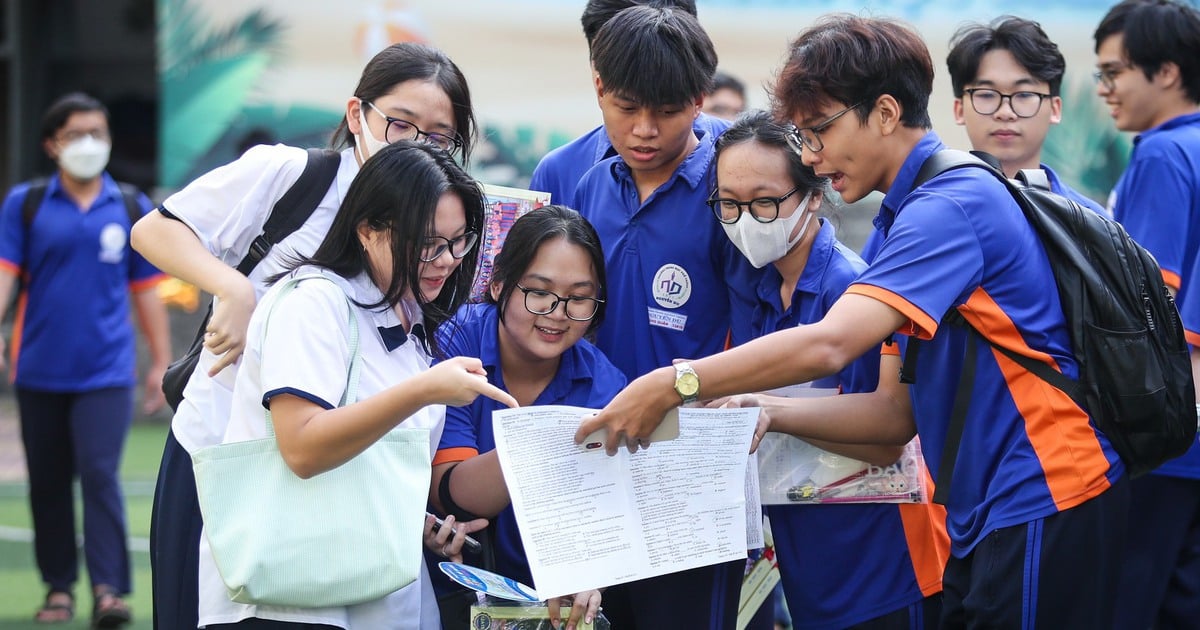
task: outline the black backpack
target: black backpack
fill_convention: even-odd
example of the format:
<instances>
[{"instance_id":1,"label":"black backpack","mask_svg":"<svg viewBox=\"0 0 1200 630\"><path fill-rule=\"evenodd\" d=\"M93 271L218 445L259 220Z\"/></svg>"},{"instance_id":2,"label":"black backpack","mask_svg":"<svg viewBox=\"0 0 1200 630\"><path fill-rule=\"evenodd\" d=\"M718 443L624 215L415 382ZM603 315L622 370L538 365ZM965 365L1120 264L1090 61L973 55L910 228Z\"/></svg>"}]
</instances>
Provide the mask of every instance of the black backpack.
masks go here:
<instances>
[{"instance_id":1,"label":"black backpack","mask_svg":"<svg viewBox=\"0 0 1200 630\"><path fill-rule=\"evenodd\" d=\"M22 206L22 221L24 228L28 230L40 209L48 190L49 178L41 177L30 181ZM142 217L142 208L139 202L139 191L135 186L121 182L116 182L120 190L131 226Z\"/></svg>"},{"instance_id":2,"label":"black backpack","mask_svg":"<svg viewBox=\"0 0 1200 630\"><path fill-rule=\"evenodd\" d=\"M275 204L264 226L263 231L252 243L248 252L238 265L236 270L248 276L274 245L303 225L315 210L335 179L340 162L340 154L335 151L320 149L308 149L306 166L297 180ZM206 313L187 352L180 358L170 364L164 373L162 387L166 400L172 409L176 411L183 398L183 391L198 363L208 322L212 315L211 301Z\"/></svg>"},{"instance_id":3,"label":"black backpack","mask_svg":"<svg viewBox=\"0 0 1200 630\"><path fill-rule=\"evenodd\" d=\"M989 154L941 150L925 161L916 179L915 187L951 169L982 168L1005 184L1040 239L1052 268L1080 377L1074 381L1045 364L986 341L1015 362L1067 394L1090 415L1118 452L1131 476L1139 476L1186 452L1196 439L1197 413L1189 351L1178 311L1154 257L1131 238L1121 225L1050 191L1048 179L1041 169L1022 170L1016 182L1008 179ZM943 317L943 322L969 329L967 353L951 415L934 501L945 503L970 401L978 333L954 308ZM901 380L911 383L920 342L912 339L906 352Z\"/></svg>"}]
</instances>

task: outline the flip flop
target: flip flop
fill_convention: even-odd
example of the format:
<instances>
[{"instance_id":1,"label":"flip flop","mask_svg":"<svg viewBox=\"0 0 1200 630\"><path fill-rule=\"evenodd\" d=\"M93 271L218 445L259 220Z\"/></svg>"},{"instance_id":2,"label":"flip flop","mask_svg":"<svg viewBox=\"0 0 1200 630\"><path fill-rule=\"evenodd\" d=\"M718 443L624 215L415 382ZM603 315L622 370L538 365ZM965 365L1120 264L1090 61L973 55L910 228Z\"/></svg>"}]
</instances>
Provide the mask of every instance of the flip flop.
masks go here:
<instances>
[{"instance_id":1,"label":"flip flop","mask_svg":"<svg viewBox=\"0 0 1200 630\"><path fill-rule=\"evenodd\" d=\"M40 624L57 624L71 622L74 617L74 598L71 593L63 591L49 591L40 609L35 613L34 622ZM68 601L52 601L56 596L65 596Z\"/></svg>"},{"instance_id":2,"label":"flip flop","mask_svg":"<svg viewBox=\"0 0 1200 630\"><path fill-rule=\"evenodd\" d=\"M129 623L132 619L132 615L128 606L121 598L117 592L110 587L101 586L96 589L92 618L92 628L99 629L114 629Z\"/></svg>"}]
</instances>

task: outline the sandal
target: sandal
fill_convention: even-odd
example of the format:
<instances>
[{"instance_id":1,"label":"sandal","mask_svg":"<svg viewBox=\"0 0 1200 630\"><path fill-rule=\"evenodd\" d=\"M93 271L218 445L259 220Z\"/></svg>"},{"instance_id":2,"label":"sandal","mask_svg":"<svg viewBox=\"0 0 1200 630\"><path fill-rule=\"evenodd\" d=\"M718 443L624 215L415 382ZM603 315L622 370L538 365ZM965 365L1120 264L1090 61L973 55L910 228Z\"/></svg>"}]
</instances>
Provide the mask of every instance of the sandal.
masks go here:
<instances>
[{"instance_id":1,"label":"sandal","mask_svg":"<svg viewBox=\"0 0 1200 630\"><path fill-rule=\"evenodd\" d=\"M92 628L99 629L111 629L118 628L132 621L132 615L128 606L113 588L103 585L96 588L92 617Z\"/></svg>"},{"instance_id":2,"label":"sandal","mask_svg":"<svg viewBox=\"0 0 1200 630\"><path fill-rule=\"evenodd\" d=\"M74 617L74 597L70 592L53 590L47 593L43 605L35 614L34 621L40 624L53 624L66 623L72 621Z\"/></svg>"}]
</instances>

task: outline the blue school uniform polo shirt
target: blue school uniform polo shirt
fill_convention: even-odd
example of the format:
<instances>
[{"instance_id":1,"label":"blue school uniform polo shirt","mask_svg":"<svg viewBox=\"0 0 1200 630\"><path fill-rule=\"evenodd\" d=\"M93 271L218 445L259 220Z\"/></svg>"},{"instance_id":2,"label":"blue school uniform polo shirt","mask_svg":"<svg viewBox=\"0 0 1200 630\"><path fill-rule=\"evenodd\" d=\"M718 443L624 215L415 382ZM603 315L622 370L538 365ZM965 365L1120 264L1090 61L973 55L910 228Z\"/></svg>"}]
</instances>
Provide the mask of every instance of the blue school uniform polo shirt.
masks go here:
<instances>
[{"instance_id":1,"label":"blue school uniform polo shirt","mask_svg":"<svg viewBox=\"0 0 1200 630\"><path fill-rule=\"evenodd\" d=\"M630 380L679 358L697 358L723 351L730 336L734 345L753 337L748 322L730 319L731 301L753 302L753 289L762 271L754 269L729 240L705 203L711 192L715 134L694 127L699 139L698 146L681 162L674 174L642 203L630 170L619 156L600 162L584 176L575 193L579 211L597 230L605 253L609 308L604 324L598 329L596 344Z\"/></svg>"},{"instance_id":2,"label":"blue school uniform polo shirt","mask_svg":"<svg viewBox=\"0 0 1200 630\"><path fill-rule=\"evenodd\" d=\"M594 345L581 339L563 354L559 368L551 382L536 399L533 405L568 405L602 409L626 384L626 379ZM500 352L498 334L498 308L492 304L469 304L463 306L452 320L439 328L439 339L446 356L466 356L479 358L488 374L488 382L507 392L500 367ZM472 404L462 407L447 407L445 425L433 465L460 461L496 449L491 414L497 409L504 408L503 404L480 395ZM513 510L510 505L492 520L495 543L496 570L501 574L534 587Z\"/></svg>"},{"instance_id":3,"label":"blue school uniform polo shirt","mask_svg":"<svg viewBox=\"0 0 1200 630\"><path fill-rule=\"evenodd\" d=\"M850 505L767 505L785 594L793 615L793 627L806 630L847 628L905 607L941 591L941 581L948 545L944 526L945 510L937 504L858 504ZM823 222L815 239L804 270L795 287L790 308L783 310L779 289L782 279L774 265L769 266L757 287L757 305L749 315L759 336L819 321L866 266L860 258L835 239L833 225ZM817 382L819 387L840 388L842 393L872 392L878 386L880 357L877 349L860 357L837 374Z\"/></svg>"},{"instance_id":4,"label":"blue school uniform polo shirt","mask_svg":"<svg viewBox=\"0 0 1200 630\"><path fill-rule=\"evenodd\" d=\"M1116 185L1111 200L1113 215L1136 241L1150 251L1159 264L1166 284L1175 289L1188 341L1193 347L1200 346L1200 112L1174 118L1137 136L1129 165ZM1185 455L1168 462L1156 470L1157 474L1200 479L1200 445L1195 444Z\"/></svg>"},{"instance_id":5,"label":"blue school uniform polo shirt","mask_svg":"<svg viewBox=\"0 0 1200 630\"><path fill-rule=\"evenodd\" d=\"M1045 171L1050 184L1051 191L1068 198L1085 207L1105 216L1112 216L1109 212L1094 200L1081 194L1063 182L1055 172L1045 164L1040 164L1041 168ZM876 229L869 233L867 239L862 248L861 255L864 260L871 262L877 254L883 243L883 232L876 223Z\"/></svg>"},{"instance_id":6,"label":"blue school uniform polo shirt","mask_svg":"<svg viewBox=\"0 0 1200 630\"><path fill-rule=\"evenodd\" d=\"M551 151L542 158L533 173L529 186L531 190L551 193L551 202L576 208L574 195L577 185L587 171L598 162L617 155L603 124L570 142ZM692 126L699 131L720 133L729 125L723 120L701 113Z\"/></svg>"},{"instance_id":7,"label":"blue school uniform polo shirt","mask_svg":"<svg viewBox=\"0 0 1200 630\"><path fill-rule=\"evenodd\" d=\"M981 169L960 169L944 173L914 190L915 177L926 158L945 147L932 131L919 141L903 164L884 199L878 219L886 237L876 260L846 291L882 301L910 319L898 332L924 339L911 392L915 420L932 477L936 479L968 336L964 329L938 325L943 314L954 307L991 342L1043 362L1074 378L1078 373L1057 292L1044 290L1055 281L1037 236L1004 186ZM1124 467L1106 437L1067 395L1012 362L982 340L973 340L978 346L975 383L947 505L947 524L955 557L966 557L980 540L998 528L1026 523L1074 507L1103 493L1124 474Z\"/></svg>"},{"instance_id":8,"label":"blue school uniform polo shirt","mask_svg":"<svg viewBox=\"0 0 1200 630\"><path fill-rule=\"evenodd\" d=\"M121 192L115 181L104 172L100 193L90 209L84 211L65 193L58 175L49 178L46 197L30 226L26 227L21 212L29 184L18 185L10 192L0 209L0 266L24 277L13 333L13 352L17 358L9 372L16 385L29 389L56 392L78 392L110 387L130 387L137 381L134 330L130 321L129 292L147 289L163 278L162 274L129 246L130 220ZM151 209L148 199L138 195L143 215Z\"/></svg>"}]
</instances>

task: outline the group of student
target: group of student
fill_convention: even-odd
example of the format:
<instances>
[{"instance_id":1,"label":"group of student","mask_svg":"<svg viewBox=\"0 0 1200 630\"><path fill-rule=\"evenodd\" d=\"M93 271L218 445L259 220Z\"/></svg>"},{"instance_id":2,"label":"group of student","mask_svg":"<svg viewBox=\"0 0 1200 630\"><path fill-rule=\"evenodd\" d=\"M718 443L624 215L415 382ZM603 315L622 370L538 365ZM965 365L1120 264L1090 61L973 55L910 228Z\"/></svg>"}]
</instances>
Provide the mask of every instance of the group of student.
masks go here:
<instances>
[{"instance_id":1,"label":"group of student","mask_svg":"<svg viewBox=\"0 0 1200 630\"><path fill-rule=\"evenodd\" d=\"M283 460L302 478L338 467L398 426L430 429L433 471L427 502L447 526L425 522L426 561L461 560L467 534L486 539L490 568L528 584L531 577L495 450L490 414L502 406L563 404L604 409L579 427L578 439L606 427L610 454L623 444L636 451L669 408L686 403L761 407L752 449L768 430L798 436L834 453L887 466L916 435L935 478L966 343L980 343L970 411L947 504L769 506L784 592L797 628L1066 627L1186 627L1200 616L1200 446L1156 473L1130 482L1108 439L1070 398L990 349L986 339L1075 376L1077 370L1047 258L1010 194L988 174L965 168L913 185L923 161L943 147L927 115L934 71L928 48L913 29L890 19L828 15L797 35L774 86L774 112L749 112L732 123L700 113L718 58L691 1L589 0L582 18L603 125L545 156L529 184L555 202L514 222L480 304L467 304L485 220L481 189L465 172L477 129L466 77L444 53L424 45L394 44L367 63L334 138L341 155L336 177L310 218L273 248L247 277L236 269L275 205L305 169L307 151L282 145L256 147L171 196L131 228L131 246L158 268L215 295L201 358L171 425L156 486L151 542L155 628L464 628L472 596L425 570L415 583L377 601L337 608L284 608L231 602L203 535L190 454L208 445L267 436L263 407L269 408ZM1200 339L1200 195L1200 13L1174 0L1126 0L1111 9L1096 32L1098 87L1120 130L1140 132L1130 167L1116 188L1109 210L1157 257L1179 304L1190 343ZM1046 169L1056 190L1098 212L1107 211L1067 187L1039 160L1046 131L1062 117L1063 56L1034 21L1007 17L956 32L948 59L956 119L977 149L996 155L1008 175L1026 167ZM562 600L567 627L603 612L615 628L735 628L745 561L739 560L575 594ZM837 197L853 203L875 190L886 194L863 258L838 241L829 217ZM347 383L347 296L362 333L358 401L337 407ZM900 383L900 358L910 336L925 340L913 385ZM840 396L790 399L763 392L815 380ZM302 280L276 303L269 330L257 305L284 278ZM938 320L954 307L983 334L978 341ZM677 386L686 377L700 380L699 393Z\"/></svg>"}]
</instances>

